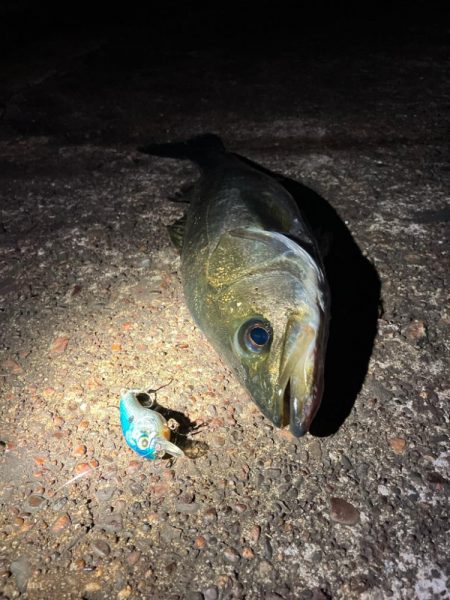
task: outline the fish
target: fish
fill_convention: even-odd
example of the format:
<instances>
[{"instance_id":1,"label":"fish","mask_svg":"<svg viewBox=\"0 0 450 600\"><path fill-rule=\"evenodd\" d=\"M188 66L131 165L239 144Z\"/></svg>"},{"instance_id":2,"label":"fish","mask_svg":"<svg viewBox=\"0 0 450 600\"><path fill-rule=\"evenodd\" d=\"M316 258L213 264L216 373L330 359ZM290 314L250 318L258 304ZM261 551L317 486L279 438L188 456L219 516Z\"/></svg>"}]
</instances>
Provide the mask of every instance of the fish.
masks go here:
<instances>
[{"instance_id":1,"label":"fish","mask_svg":"<svg viewBox=\"0 0 450 600\"><path fill-rule=\"evenodd\" d=\"M277 427L288 427L295 437L303 436L308 430L320 404L324 386L324 366L330 315L330 294L318 245L296 201L278 180L245 159L226 150L221 139L213 134L204 134L182 142L146 145L137 149L146 154L192 161L200 168L200 177L184 199L189 203L185 216L172 226L171 236L181 251L180 271L186 303L196 323L218 353L229 366L265 416Z\"/></svg>"},{"instance_id":2,"label":"fish","mask_svg":"<svg viewBox=\"0 0 450 600\"><path fill-rule=\"evenodd\" d=\"M145 399L151 399L146 391L131 389L133 390L122 390L119 403L121 428L127 443L132 450L147 459L154 460L167 454L173 457L179 457L184 455L184 451L170 441L171 431L168 421L158 412L142 405L139 399L142 395Z\"/></svg>"}]
</instances>

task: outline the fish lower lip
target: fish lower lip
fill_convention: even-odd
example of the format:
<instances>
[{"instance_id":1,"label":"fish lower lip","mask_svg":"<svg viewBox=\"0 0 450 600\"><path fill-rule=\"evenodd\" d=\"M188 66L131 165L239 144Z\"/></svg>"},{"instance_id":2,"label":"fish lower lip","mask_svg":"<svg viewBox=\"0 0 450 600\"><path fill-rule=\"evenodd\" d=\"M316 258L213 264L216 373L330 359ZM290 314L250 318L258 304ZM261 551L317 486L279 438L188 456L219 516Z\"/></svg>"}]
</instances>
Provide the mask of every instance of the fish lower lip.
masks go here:
<instances>
[{"instance_id":1,"label":"fish lower lip","mask_svg":"<svg viewBox=\"0 0 450 600\"><path fill-rule=\"evenodd\" d=\"M324 347L322 330L311 327L297 327L296 333L299 341L287 357L280 380L279 394L282 400L279 405L280 415L283 426L287 425L294 436L300 437L306 434L319 407L322 395L323 381L323 359L322 352Z\"/></svg>"},{"instance_id":2,"label":"fish lower lip","mask_svg":"<svg viewBox=\"0 0 450 600\"><path fill-rule=\"evenodd\" d=\"M293 381L289 386L290 397L289 400L289 428L293 435L297 437L301 437L307 433L321 401L321 391L314 386L306 394L302 396L296 392L299 388L298 382L294 382L299 377L295 375L291 378Z\"/></svg>"},{"instance_id":3,"label":"fish lower lip","mask_svg":"<svg viewBox=\"0 0 450 600\"><path fill-rule=\"evenodd\" d=\"M282 425L285 426L289 425L290 430L295 437L300 437L307 433L308 429L303 412L304 403L295 395L291 394L291 379L289 379L286 386L283 396L283 404Z\"/></svg>"}]
</instances>

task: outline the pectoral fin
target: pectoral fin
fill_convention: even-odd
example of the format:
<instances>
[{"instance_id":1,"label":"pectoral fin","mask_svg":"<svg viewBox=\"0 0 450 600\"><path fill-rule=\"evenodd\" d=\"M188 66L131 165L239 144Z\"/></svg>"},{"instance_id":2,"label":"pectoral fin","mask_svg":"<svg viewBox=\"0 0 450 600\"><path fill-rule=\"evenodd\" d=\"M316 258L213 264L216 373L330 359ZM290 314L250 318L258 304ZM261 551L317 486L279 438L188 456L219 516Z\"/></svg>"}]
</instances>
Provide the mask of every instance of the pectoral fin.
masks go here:
<instances>
[{"instance_id":1,"label":"pectoral fin","mask_svg":"<svg viewBox=\"0 0 450 600\"><path fill-rule=\"evenodd\" d=\"M172 224L167 227L170 238L172 242L178 250L182 251L181 250L183 243L184 232L186 223L186 215L184 215Z\"/></svg>"}]
</instances>

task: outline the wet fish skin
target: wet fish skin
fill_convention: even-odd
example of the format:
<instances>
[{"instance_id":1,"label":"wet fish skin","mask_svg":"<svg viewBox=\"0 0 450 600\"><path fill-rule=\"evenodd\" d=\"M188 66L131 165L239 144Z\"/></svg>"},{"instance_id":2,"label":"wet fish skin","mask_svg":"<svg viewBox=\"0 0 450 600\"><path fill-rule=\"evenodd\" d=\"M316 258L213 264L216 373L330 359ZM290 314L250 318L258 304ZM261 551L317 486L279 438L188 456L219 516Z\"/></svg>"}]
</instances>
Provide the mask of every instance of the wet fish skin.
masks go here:
<instances>
[{"instance_id":1,"label":"wet fish skin","mask_svg":"<svg viewBox=\"0 0 450 600\"><path fill-rule=\"evenodd\" d=\"M195 320L215 348L232 369L265 415L277 426L289 424L293 435L300 436L307 431L320 403L323 387L323 375L329 316L329 293L317 245L292 196L273 178L254 168L225 150L219 138L206 134L183 143L152 145L140 149L149 154L194 160L200 167L202 176L189 195L190 205L186 217L181 255L181 272L186 302Z\"/></svg>"}]
</instances>

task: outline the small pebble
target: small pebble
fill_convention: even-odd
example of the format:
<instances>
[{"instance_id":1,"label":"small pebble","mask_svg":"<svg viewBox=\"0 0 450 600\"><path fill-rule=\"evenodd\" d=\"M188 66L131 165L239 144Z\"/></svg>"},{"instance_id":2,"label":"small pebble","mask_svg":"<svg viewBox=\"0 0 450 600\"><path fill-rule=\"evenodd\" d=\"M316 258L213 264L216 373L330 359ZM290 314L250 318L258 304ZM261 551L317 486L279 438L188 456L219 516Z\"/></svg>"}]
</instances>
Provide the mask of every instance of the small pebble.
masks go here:
<instances>
[{"instance_id":1,"label":"small pebble","mask_svg":"<svg viewBox=\"0 0 450 600\"><path fill-rule=\"evenodd\" d=\"M295 436L287 429L279 429L276 434L285 440L292 443L296 440Z\"/></svg>"},{"instance_id":2,"label":"small pebble","mask_svg":"<svg viewBox=\"0 0 450 600\"><path fill-rule=\"evenodd\" d=\"M71 522L70 516L66 513L57 518L54 522L51 527L52 532L56 533L60 533L61 532L69 526L70 526Z\"/></svg>"},{"instance_id":3,"label":"small pebble","mask_svg":"<svg viewBox=\"0 0 450 600\"><path fill-rule=\"evenodd\" d=\"M244 547L242 551L242 554L243 558L247 559L251 559L254 558L255 555L252 549L248 547Z\"/></svg>"},{"instance_id":4,"label":"small pebble","mask_svg":"<svg viewBox=\"0 0 450 600\"><path fill-rule=\"evenodd\" d=\"M1 364L2 369L11 374L16 375L23 373L23 369L21 365L19 363L12 359L5 359Z\"/></svg>"},{"instance_id":5,"label":"small pebble","mask_svg":"<svg viewBox=\"0 0 450 600\"><path fill-rule=\"evenodd\" d=\"M264 542L264 557L269 560L272 558L273 552L271 544L269 538L266 536L265 535Z\"/></svg>"},{"instance_id":6,"label":"small pebble","mask_svg":"<svg viewBox=\"0 0 450 600\"><path fill-rule=\"evenodd\" d=\"M333 521L343 524L348 525L353 525L358 523L360 515L359 510L357 509L351 504L342 498L332 497L330 500L330 515Z\"/></svg>"},{"instance_id":7,"label":"small pebble","mask_svg":"<svg viewBox=\"0 0 450 600\"><path fill-rule=\"evenodd\" d=\"M141 495L143 492L143 486L135 482L131 482L129 486L129 489L133 496L137 497ZM133 506L133 511L135 512L140 510L142 506L139 502L135 502L132 506Z\"/></svg>"},{"instance_id":8,"label":"small pebble","mask_svg":"<svg viewBox=\"0 0 450 600\"><path fill-rule=\"evenodd\" d=\"M231 577L223 574L218 576L217 581L218 586L223 589L226 588L231 588L233 581Z\"/></svg>"},{"instance_id":9,"label":"small pebble","mask_svg":"<svg viewBox=\"0 0 450 600\"><path fill-rule=\"evenodd\" d=\"M224 557L230 562L236 563L239 560L240 556L236 549L232 548L233 547L229 547L224 550Z\"/></svg>"},{"instance_id":10,"label":"small pebble","mask_svg":"<svg viewBox=\"0 0 450 600\"><path fill-rule=\"evenodd\" d=\"M141 553L139 551L135 550L131 552L130 553L126 558L128 566L133 566L137 564L139 561L141 557Z\"/></svg>"},{"instance_id":11,"label":"small pebble","mask_svg":"<svg viewBox=\"0 0 450 600\"><path fill-rule=\"evenodd\" d=\"M28 508L34 510L42 506L45 502L45 498L42 496L35 494L33 494L29 496L27 500L27 504Z\"/></svg>"},{"instance_id":12,"label":"small pebble","mask_svg":"<svg viewBox=\"0 0 450 600\"><path fill-rule=\"evenodd\" d=\"M34 523L33 522L29 520L25 520L20 529L21 534L22 533L25 533L32 529L34 527Z\"/></svg>"},{"instance_id":13,"label":"small pebble","mask_svg":"<svg viewBox=\"0 0 450 600\"><path fill-rule=\"evenodd\" d=\"M165 542L170 543L181 538L182 531L179 527L174 527L167 523L165 523L161 528L161 536Z\"/></svg>"},{"instance_id":14,"label":"small pebble","mask_svg":"<svg viewBox=\"0 0 450 600\"><path fill-rule=\"evenodd\" d=\"M58 415L55 415L53 418L53 423L58 427L59 427L63 426L65 422L64 418Z\"/></svg>"},{"instance_id":15,"label":"small pebble","mask_svg":"<svg viewBox=\"0 0 450 600\"><path fill-rule=\"evenodd\" d=\"M200 535L195 538L195 542L194 543L197 548L201 549L205 548L206 544L206 538Z\"/></svg>"},{"instance_id":16,"label":"small pebble","mask_svg":"<svg viewBox=\"0 0 450 600\"><path fill-rule=\"evenodd\" d=\"M164 469L164 470L162 473L162 478L169 481L174 479L175 475L175 474L174 470L170 469Z\"/></svg>"},{"instance_id":17,"label":"small pebble","mask_svg":"<svg viewBox=\"0 0 450 600\"><path fill-rule=\"evenodd\" d=\"M23 593L27 590L28 581L32 574L32 567L30 562L28 558L23 556L11 563L10 570L15 578L17 586L20 592Z\"/></svg>"},{"instance_id":18,"label":"small pebble","mask_svg":"<svg viewBox=\"0 0 450 600\"><path fill-rule=\"evenodd\" d=\"M247 537L249 541L255 544L257 543L260 537L261 531L261 527L258 525L254 525L250 530Z\"/></svg>"},{"instance_id":19,"label":"small pebble","mask_svg":"<svg viewBox=\"0 0 450 600\"><path fill-rule=\"evenodd\" d=\"M86 561L83 559L78 559L74 561L73 561L70 566L71 570L80 571L86 568Z\"/></svg>"},{"instance_id":20,"label":"small pebble","mask_svg":"<svg viewBox=\"0 0 450 600\"><path fill-rule=\"evenodd\" d=\"M345 470L350 470L354 467L353 466L350 460L346 455L342 455L341 458L341 464Z\"/></svg>"},{"instance_id":21,"label":"small pebble","mask_svg":"<svg viewBox=\"0 0 450 600\"><path fill-rule=\"evenodd\" d=\"M102 558L103 558L107 557L109 555L111 550L109 545L105 540L99 539L94 542L92 546L93 553Z\"/></svg>"},{"instance_id":22,"label":"small pebble","mask_svg":"<svg viewBox=\"0 0 450 600\"><path fill-rule=\"evenodd\" d=\"M123 525L122 518L120 514L115 514L108 516L109 515L103 516L94 523L101 529L109 533L117 533L123 529Z\"/></svg>"},{"instance_id":23,"label":"small pebble","mask_svg":"<svg viewBox=\"0 0 450 600\"><path fill-rule=\"evenodd\" d=\"M189 504L193 502L194 500L194 493L192 489L190 489L184 493L180 496L180 502L187 504Z\"/></svg>"},{"instance_id":24,"label":"small pebble","mask_svg":"<svg viewBox=\"0 0 450 600\"><path fill-rule=\"evenodd\" d=\"M77 464L74 470L76 475L81 475L88 472L92 470L92 468L89 464L84 462L85 463L81 463Z\"/></svg>"},{"instance_id":25,"label":"small pebble","mask_svg":"<svg viewBox=\"0 0 450 600\"><path fill-rule=\"evenodd\" d=\"M203 512L205 519L208 522L212 522L216 520L217 518L217 512L215 508L211 507L207 509Z\"/></svg>"},{"instance_id":26,"label":"small pebble","mask_svg":"<svg viewBox=\"0 0 450 600\"><path fill-rule=\"evenodd\" d=\"M160 515L156 512L151 512L147 514L147 521L151 524L158 524L161 520L161 519Z\"/></svg>"},{"instance_id":27,"label":"small pebble","mask_svg":"<svg viewBox=\"0 0 450 600\"><path fill-rule=\"evenodd\" d=\"M209 586L204 592L204 596L205 600L217 600L219 596L218 590L217 586Z\"/></svg>"},{"instance_id":28,"label":"small pebble","mask_svg":"<svg viewBox=\"0 0 450 600\"><path fill-rule=\"evenodd\" d=\"M47 387L42 390L42 396L47 399L53 398L55 396L56 392L57 391L53 388L51 387Z\"/></svg>"},{"instance_id":29,"label":"small pebble","mask_svg":"<svg viewBox=\"0 0 450 600\"><path fill-rule=\"evenodd\" d=\"M398 437L394 437L389 440L389 443L393 451L397 454L401 454L404 452L406 445L406 441L404 438Z\"/></svg>"},{"instance_id":30,"label":"small pebble","mask_svg":"<svg viewBox=\"0 0 450 600\"><path fill-rule=\"evenodd\" d=\"M61 336L54 339L49 349L50 354L54 355L58 355L63 354L66 350L69 342L69 338L65 336Z\"/></svg>"},{"instance_id":31,"label":"small pebble","mask_svg":"<svg viewBox=\"0 0 450 600\"><path fill-rule=\"evenodd\" d=\"M81 444L81 445L76 446L73 451L73 453L74 455L79 457L85 455L86 453L86 446Z\"/></svg>"},{"instance_id":32,"label":"small pebble","mask_svg":"<svg viewBox=\"0 0 450 600\"><path fill-rule=\"evenodd\" d=\"M79 294L82 290L83 289L81 284L75 284L72 289L71 292L71 296L75 296Z\"/></svg>"},{"instance_id":33,"label":"small pebble","mask_svg":"<svg viewBox=\"0 0 450 600\"><path fill-rule=\"evenodd\" d=\"M265 477L271 480L277 480L280 478L281 474L281 469L277 468L269 468L264 472Z\"/></svg>"},{"instance_id":34,"label":"small pebble","mask_svg":"<svg viewBox=\"0 0 450 600\"><path fill-rule=\"evenodd\" d=\"M66 504L68 502L68 498L64 496L56 500L52 503L51 507L55 512L59 512Z\"/></svg>"},{"instance_id":35,"label":"small pebble","mask_svg":"<svg viewBox=\"0 0 450 600\"><path fill-rule=\"evenodd\" d=\"M259 565L258 568L258 572L260 577L264 579L270 579L272 578L274 573L274 569L272 565L267 561L266 560L262 560Z\"/></svg>"},{"instance_id":36,"label":"small pebble","mask_svg":"<svg viewBox=\"0 0 450 600\"><path fill-rule=\"evenodd\" d=\"M308 450L310 455L313 459L320 460L322 457L322 453L321 444L317 439L313 439L308 447Z\"/></svg>"},{"instance_id":37,"label":"small pebble","mask_svg":"<svg viewBox=\"0 0 450 600\"><path fill-rule=\"evenodd\" d=\"M179 502L175 504L176 511L187 514L192 514L196 512L200 509L200 505L197 503L187 503Z\"/></svg>"},{"instance_id":38,"label":"small pebble","mask_svg":"<svg viewBox=\"0 0 450 600\"><path fill-rule=\"evenodd\" d=\"M123 588L118 592L117 596L119 600L124 600L128 599L131 595L133 590L131 586L127 585L127 586Z\"/></svg>"},{"instance_id":39,"label":"small pebble","mask_svg":"<svg viewBox=\"0 0 450 600\"><path fill-rule=\"evenodd\" d=\"M407 339L412 342L418 342L426 336L426 330L423 321L418 320L414 320L405 328L404 332Z\"/></svg>"},{"instance_id":40,"label":"small pebble","mask_svg":"<svg viewBox=\"0 0 450 600\"><path fill-rule=\"evenodd\" d=\"M127 471L129 473L133 473L137 471L142 468L142 461L134 460L130 460L128 464Z\"/></svg>"}]
</instances>

